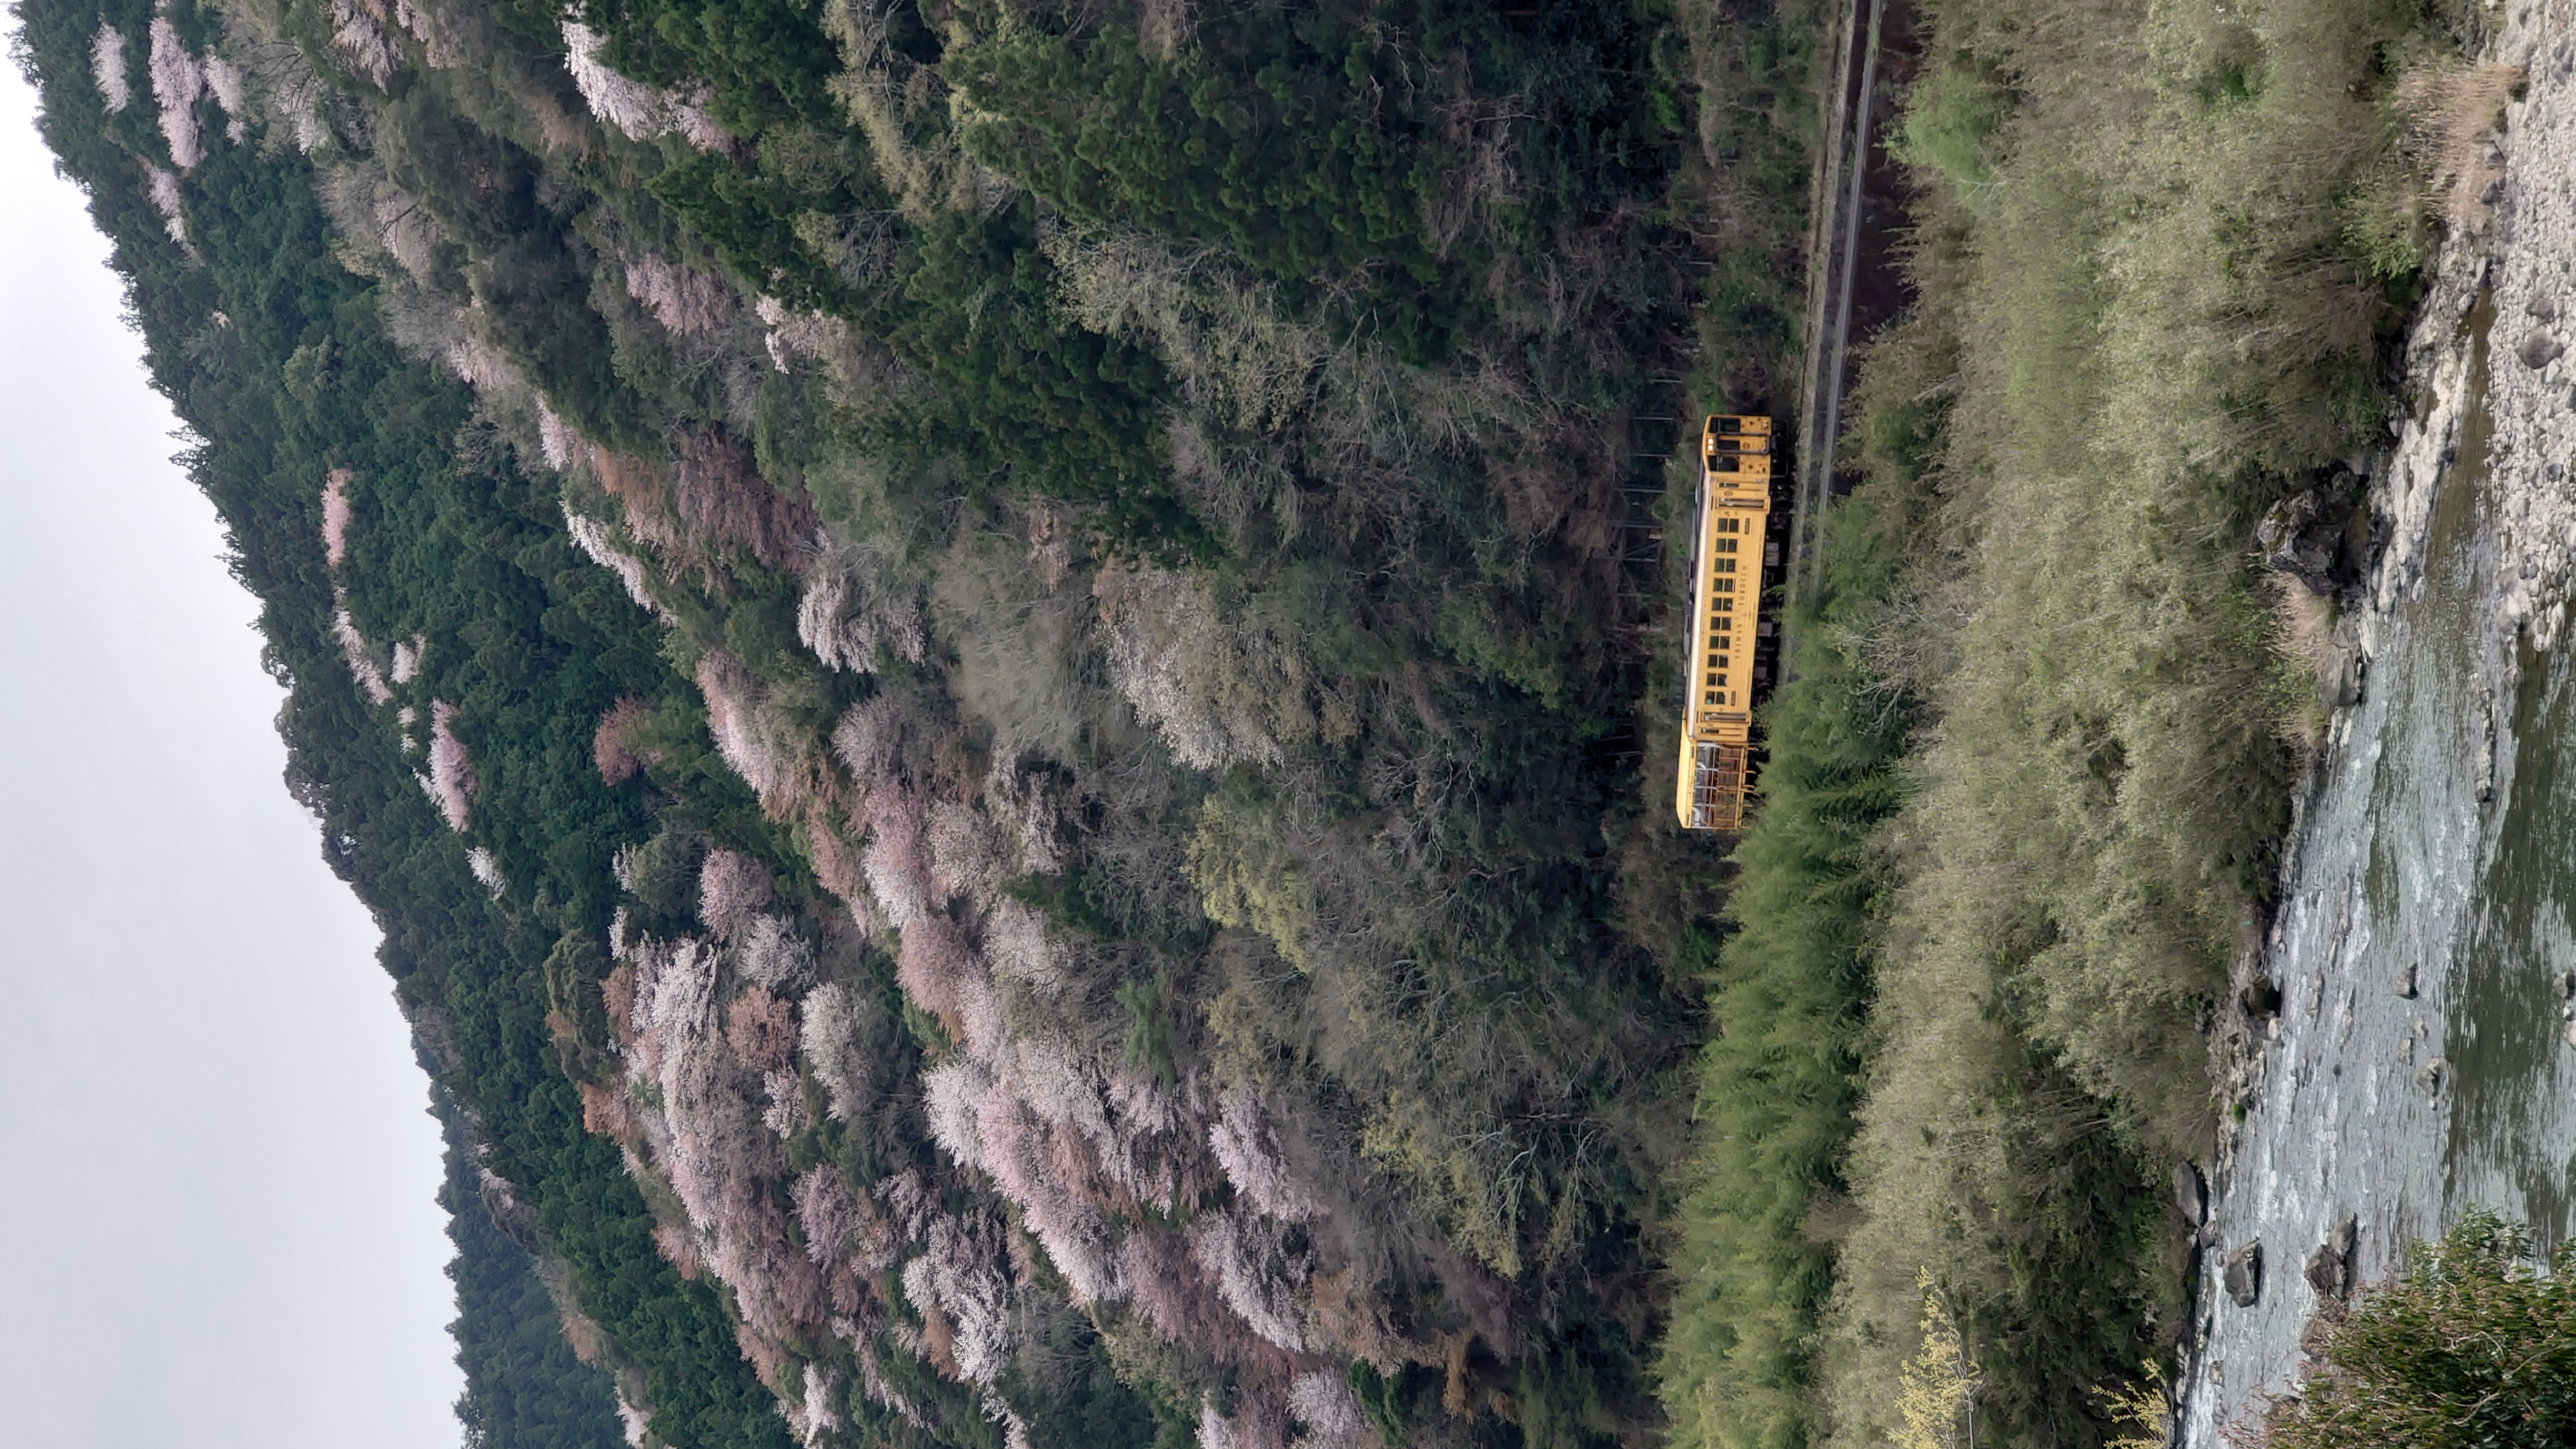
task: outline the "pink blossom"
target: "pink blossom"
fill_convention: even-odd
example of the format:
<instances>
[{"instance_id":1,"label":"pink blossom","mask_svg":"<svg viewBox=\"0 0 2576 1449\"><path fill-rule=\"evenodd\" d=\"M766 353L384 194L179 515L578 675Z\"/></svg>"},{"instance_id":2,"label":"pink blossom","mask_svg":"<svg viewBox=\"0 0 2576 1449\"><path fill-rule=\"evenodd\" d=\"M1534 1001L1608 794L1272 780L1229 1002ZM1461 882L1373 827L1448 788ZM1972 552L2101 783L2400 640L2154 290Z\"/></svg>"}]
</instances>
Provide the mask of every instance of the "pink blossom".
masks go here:
<instances>
[{"instance_id":1,"label":"pink blossom","mask_svg":"<svg viewBox=\"0 0 2576 1449\"><path fill-rule=\"evenodd\" d=\"M425 655L426 643L425 635L416 632L408 641L396 641L392 651L391 679L396 685L407 684L417 678Z\"/></svg>"},{"instance_id":2,"label":"pink blossom","mask_svg":"<svg viewBox=\"0 0 2576 1449\"><path fill-rule=\"evenodd\" d=\"M1357 1449L1376 1440L1346 1375L1320 1370L1299 1374L1292 1382L1288 1396L1288 1407L1298 1422L1304 1426L1315 1441L1345 1449Z\"/></svg>"},{"instance_id":3,"label":"pink blossom","mask_svg":"<svg viewBox=\"0 0 2576 1449\"><path fill-rule=\"evenodd\" d=\"M247 138L247 117L244 107L245 94L243 79L239 70L226 58L218 55L208 57L203 65L207 89L228 117L227 139L236 145Z\"/></svg>"},{"instance_id":4,"label":"pink blossom","mask_svg":"<svg viewBox=\"0 0 2576 1449\"><path fill-rule=\"evenodd\" d=\"M830 1116L839 1121L859 1121L872 1101L863 1046L858 1038L861 1022L847 988L838 983L827 983L807 995L802 1002L801 1046L807 1065L825 1088Z\"/></svg>"},{"instance_id":5,"label":"pink blossom","mask_svg":"<svg viewBox=\"0 0 2576 1449\"><path fill-rule=\"evenodd\" d=\"M705 113L703 96L683 96L638 82L609 69L598 55L605 38L577 21L566 21L561 28L567 51L566 66L594 116L639 143L676 130L698 150L722 150L730 143L730 137Z\"/></svg>"},{"instance_id":6,"label":"pink blossom","mask_svg":"<svg viewBox=\"0 0 2576 1449\"><path fill-rule=\"evenodd\" d=\"M469 806L479 787L479 780L465 747L452 731L452 722L459 710L443 700L432 700L432 736L429 755L431 792L451 830L461 833L467 829Z\"/></svg>"},{"instance_id":7,"label":"pink blossom","mask_svg":"<svg viewBox=\"0 0 2576 1449\"><path fill-rule=\"evenodd\" d=\"M766 687L753 673L720 651L709 650L699 658L695 677L706 702L709 725L720 755L758 794L766 805L779 806L801 798L806 793L804 776L785 725L766 708Z\"/></svg>"},{"instance_id":8,"label":"pink blossom","mask_svg":"<svg viewBox=\"0 0 2576 1449\"><path fill-rule=\"evenodd\" d=\"M1209 1146L1237 1191L1258 1210L1284 1222L1298 1222L1323 1215L1323 1207L1306 1187L1295 1180L1281 1150L1277 1136L1263 1109L1257 1090L1250 1083L1239 1083L1220 1098L1218 1120L1209 1127Z\"/></svg>"},{"instance_id":9,"label":"pink blossom","mask_svg":"<svg viewBox=\"0 0 2576 1449\"><path fill-rule=\"evenodd\" d=\"M346 557L347 533L353 516L346 488L353 475L349 468L330 469L322 496L322 533L328 566L335 569L341 566Z\"/></svg>"},{"instance_id":10,"label":"pink blossom","mask_svg":"<svg viewBox=\"0 0 2576 1449\"><path fill-rule=\"evenodd\" d=\"M1050 936L1041 913L1017 900L1005 896L996 900L982 922L982 945L997 974L1019 980L1051 994L1061 989L1068 981L1066 951Z\"/></svg>"},{"instance_id":11,"label":"pink blossom","mask_svg":"<svg viewBox=\"0 0 2576 1449\"><path fill-rule=\"evenodd\" d=\"M818 311L794 311L770 296L757 297L754 311L768 330L764 344L777 372L789 372L791 360L813 360L835 348L846 333L847 324Z\"/></svg>"},{"instance_id":12,"label":"pink blossom","mask_svg":"<svg viewBox=\"0 0 2576 1449\"><path fill-rule=\"evenodd\" d=\"M331 40L332 46L347 60L353 71L382 89L390 80L397 58L392 41L376 17L345 0L332 0L331 18L335 28Z\"/></svg>"},{"instance_id":13,"label":"pink blossom","mask_svg":"<svg viewBox=\"0 0 2576 1449\"><path fill-rule=\"evenodd\" d=\"M999 1244L999 1226L987 1217L963 1218L943 1215L930 1222L926 1253L907 1262L901 1275L906 1297L917 1311L945 1319L952 1333L951 1351L960 1376L969 1383L990 1387L1009 1367L1013 1343L1011 1289Z\"/></svg>"},{"instance_id":14,"label":"pink blossom","mask_svg":"<svg viewBox=\"0 0 2576 1449\"><path fill-rule=\"evenodd\" d=\"M567 501L564 511L569 535L577 547L594 562L617 576L632 601L657 617L668 619L669 615L653 597L646 565L640 558L617 547L610 539L606 525L573 511Z\"/></svg>"},{"instance_id":15,"label":"pink blossom","mask_svg":"<svg viewBox=\"0 0 2576 1449\"><path fill-rule=\"evenodd\" d=\"M871 540L829 547L814 562L798 610L799 639L828 667L855 672L873 672L879 647L913 663L923 662L928 642L926 619L919 591L901 579L893 551Z\"/></svg>"},{"instance_id":16,"label":"pink blossom","mask_svg":"<svg viewBox=\"0 0 2576 1449\"><path fill-rule=\"evenodd\" d=\"M361 691L371 704L381 707L392 702L392 692L344 602L334 611L333 632L353 677Z\"/></svg>"},{"instance_id":17,"label":"pink blossom","mask_svg":"<svg viewBox=\"0 0 2576 1449\"><path fill-rule=\"evenodd\" d=\"M821 1364L806 1364L801 1371L801 1395L787 1405L786 1414L792 1433L809 1449L814 1449L841 1422L832 1404L838 1383L830 1370Z\"/></svg>"},{"instance_id":18,"label":"pink blossom","mask_svg":"<svg viewBox=\"0 0 2576 1449\"><path fill-rule=\"evenodd\" d=\"M756 915L740 933L735 955L736 968L743 979L776 989L794 989L804 984L813 967L813 948L787 917L773 913Z\"/></svg>"},{"instance_id":19,"label":"pink blossom","mask_svg":"<svg viewBox=\"0 0 2576 1449\"><path fill-rule=\"evenodd\" d=\"M657 1252L677 1269L683 1279L694 1280L704 1271L704 1264L693 1236L686 1230L673 1224L666 1223L655 1226L652 1236Z\"/></svg>"},{"instance_id":20,"label":"pink blossom","mask_svg":"<svg viewBox=\"0 0 2576 1449\"><path fill-rule=\"evenodd\" d=\"M1294 1289L1304 1278L1304 1262L1286 1254L1279 1225L1263 1219L1242 1217L1226 1209L1195 1217L1188 1234L1192 1256L1215 1279L1221 1299L1261 1338L1289 1352L1302 1352L1305 1343Z\"/></svg>"},{"instance_id":21,"label":"pink blossom","mask_svg":"<svg viewBox=\"0 0 2576 1449\"><path fill-rule=\"evenodd\" d=\"M550 467L559 472L570 472L592 458L597 450L580 433L540 401L538 405L539 440L541 453ZM479 387L484 384L468 372L466 379Z\"/></svg>"},{"instance_id":22,"label":"pink blossom","mask_svg":"<svg viewBox=\"0 0 2576 1449\"><path fill-rule=\"evenodd\" d=\"M978 901L992 894L1010 871L1002 840L978 811L954 801L940 800L932 804L926 834L931 856L931 877L941 902L962 895Z\"/></svg>"},{"instance_id":23,"label":"pink blossom","mask_svg":"<svg viewBox=\"0 0 2576 1449\"><path fill-rule=\"evenodd\" d=\"M882 787L864 799L862 806L874 829L863 859L863 867L870 889L887 920L899 930L925 914L932 894L920 810L922 798L910 792Z\"/></svg>"},{"instance_id":24,"label":"pink blossom","mask_svg":"<svg viewBox=\"0 0 2576 1449\"><path fill-rule=\"evenodd\" d=\"M726 1036L737 1060L750 1070L768 1073L791 1063L797 1042L797 1021L795 1005L756 985L729 1006Z\"/></svg>"},{"instance_id":25,"label":"pink blossom","mask_svg":"<svg viewBox=\"0 0 2576 1449\"><path fill-rule=\"evenodd\" d=\"M832 738L833 750L863 795L881 784L896 783L905 728L902 715L891 697L880 693L853 705L836 725Z\"/></svg>"},{"instance_id":26,"label":"pink blossom","mask_svg":"<svg viewBox=\"0 0 2576 1449\"><path fill-rule=\"evenodd\" d=\"M730 849L719 848L709 851L701 867L698 912L701 922L720 939L733 940L740 936L774 897L769 872L752 858Z\"/></svg>"},{"instance_id":27,"label":"pink blossom","mask_svg":"<svg viewBox=\"0 0 2576 1449\"><path fill-rule=\"evenodd\" d=\"M791 1191L808 1254L818 1266L828 1266L839 1260L857 1237L863 1218L862 1210L839 1171L827 1164L817 1164L798 1178Z\"/></svg>"},{"instance_id":28,"label":"pink blossom","mask_svg":"<svg viewBox=\"0 0 2576 1449\"><path fill-rule=\"evenodd\" d=\"M104 101L104 109L110 113L121 112L131 101L131 91L127 68L125 36L104 18L93 38L91 53L92 75Z\"/></svg>"},{"instance_id":29,"label":"pink blossom","mask_svg":"<svg viewBox=\"0 0 2576 1449\"><path fill-rule=\"evenodd\" d=\"M712 275L647 254L628 260L625 266L626 284L630 296L646 305L665 329L680 336L715 331L729 320L732 296L723 282Z\"/></svg>"},{"instance_id":30,"label":"pink blossom","mask_svg":"<svg viewBox=\"0 0 2576 1449\"><path fill-rule=\"evenodd\" d=\"M156 211L164 220L166 232L177 245L194 255L185 222L177 175L146 162L149 197Z\"/></svg>"},{"instance_id":31,"label":"pink blossom","mask_svg":"<svg viewBox=\"0 0 2576 1449\"><path fill-rule=\"evenodd\" d=\"M153 91L159 104L159 125L175 165L182 171L190 170L203 159L203 144L194 108L205 95L205 77L201 63L184 48L168 18L157 15L150 25L149 72Z\"/></svg>"},{"instance_id":32,"label":"pink blossom","mask_svg":"<svg viewBox=\"0 0 2576 1449\"><path fill-rule=\"evenodd\" d=\"M646 707L638 697L628 695L622 697L603 714L594 732L593 745L594 762L604 782L611 785L618 784L658 761L658 752L638 749L632 742L634 733L647 717Z\"/></svg>"},{"instance_id":33,"label":"pink blossom","mask_svg":"<svg viewBox=\"0 0 2576 1449\"><path fill-rule=\"evenodd\" d=\"M897 981L918 1006L940 1017L955 1035L988 1056L999 1047L1003 1034L998 1005L989 974L975 956L954 924L942 915L923 914L901 929L897 965Z\"/></svg>"},{"instance_id":34,"label":"pink blossom","mask_svg":"<svg viewBox=\"0 0 2576 1449\"><path fill-rule=\"evenodd\" d=\"M966 1056L951 1056L922 1075L923 1109L931 1135L956 1164L975 1171L983 1168L983 1141L977 1121L983 1099L993 1086L990 1072L979 1062Z\"/></svg>"}]
</instances>

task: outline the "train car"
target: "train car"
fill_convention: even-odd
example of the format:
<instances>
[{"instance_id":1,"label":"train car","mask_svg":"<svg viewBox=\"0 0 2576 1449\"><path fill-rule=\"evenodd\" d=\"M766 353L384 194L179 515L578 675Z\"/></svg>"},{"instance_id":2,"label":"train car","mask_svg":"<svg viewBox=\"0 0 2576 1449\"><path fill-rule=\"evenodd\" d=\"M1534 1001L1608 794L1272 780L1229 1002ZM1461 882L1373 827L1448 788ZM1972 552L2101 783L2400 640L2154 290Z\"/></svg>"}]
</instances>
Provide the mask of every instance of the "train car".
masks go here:
<instances>
[{"instance_id":1,"label":"train car","mask_svg":"<svg viewBox=\"0 0 2576 1449\"><path fill-rule=\"evenodd\" d=\"M1767 416L1713 415L1704 424L1693 546L1692 595L1685 651L1686 689L1676 800L1677 819L1684 829L1732 831L1743 825L1752 761L1752 708L1756 686L1768 683L1771 630L1761 619L1766 562L1777 557L1769 549L1772 497L1773 428Z\"/></svg>"}]
</instances>

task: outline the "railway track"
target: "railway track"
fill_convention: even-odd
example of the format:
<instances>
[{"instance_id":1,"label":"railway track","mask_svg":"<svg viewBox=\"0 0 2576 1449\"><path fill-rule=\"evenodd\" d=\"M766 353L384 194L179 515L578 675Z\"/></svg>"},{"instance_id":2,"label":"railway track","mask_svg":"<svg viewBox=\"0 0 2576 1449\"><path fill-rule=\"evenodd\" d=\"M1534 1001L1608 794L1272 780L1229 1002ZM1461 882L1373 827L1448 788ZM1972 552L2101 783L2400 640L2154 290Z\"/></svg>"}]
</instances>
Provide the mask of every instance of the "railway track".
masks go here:
<instances>
[{"instance_id":1,"label":"railway track","mask_svg":"<svg viewBox=\"0 0 2576 1449\"><path fill-rule=\"evenodd\" d=\"M1793 606L1811 597L1821 557L1823 512L1833 493L1843 397L1849 383L1849 345L1857 299L1869 280L1864 269L1886 259L1865 257L1862 243L1869 216L1874 126L1879 120L1878 92L1891 0L1853 0L1839 33L1836 92L1817 182L1809 255L1810 284L1804 334L1810 340L1800 385L1791 487L1792 514L1782 590L1784 601ZM1784 633L1796 615L1794 607L1781 610Z\"/></svg>"}]
</instances>

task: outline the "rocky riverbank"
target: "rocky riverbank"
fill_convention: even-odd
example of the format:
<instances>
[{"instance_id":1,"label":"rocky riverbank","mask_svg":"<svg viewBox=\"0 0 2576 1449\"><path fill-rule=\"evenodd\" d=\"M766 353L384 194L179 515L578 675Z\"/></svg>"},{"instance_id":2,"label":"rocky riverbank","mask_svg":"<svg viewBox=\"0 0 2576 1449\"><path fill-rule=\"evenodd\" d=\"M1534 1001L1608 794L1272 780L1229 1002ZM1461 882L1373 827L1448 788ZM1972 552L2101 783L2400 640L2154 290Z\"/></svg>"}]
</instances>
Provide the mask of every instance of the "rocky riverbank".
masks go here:
<instances>
[{"instance_id":1,"label":"rocky riverbank","mask_svg":"<svg viewBox=\"0 0 2576 1449\"><path fill-rule=\"evenodd\" d=\"M2576 5L2561 2L2496 13L2486 64L2523 69L2528 81L2491 144L2464 157L2438 273L2410 337L2408 401L2386 450L2361 460L2377 554L2335 629L2354 673L2303 796L2270 932L2238 965L2237 995L2213 1043L2232 1108L2204 1198L2196 1173L2178 1182L2178 1207L2204 1225L2192 1347L2182 1367L2181 1443L2214 1447L2298 1383L2318 1307L2395 1270L2409 1240L2433 1235L2473 1203L2531 1219L2545 1240L2569 1231L2569 1163L2576 1160L2575 1079L2562 1038L2576 953L2576 855L2551 822L2576 804L2576 772L2557 767L2576 742L2576 681L2559 657L2576 555L2576 207Z\"/></svg>"}]
</instances>

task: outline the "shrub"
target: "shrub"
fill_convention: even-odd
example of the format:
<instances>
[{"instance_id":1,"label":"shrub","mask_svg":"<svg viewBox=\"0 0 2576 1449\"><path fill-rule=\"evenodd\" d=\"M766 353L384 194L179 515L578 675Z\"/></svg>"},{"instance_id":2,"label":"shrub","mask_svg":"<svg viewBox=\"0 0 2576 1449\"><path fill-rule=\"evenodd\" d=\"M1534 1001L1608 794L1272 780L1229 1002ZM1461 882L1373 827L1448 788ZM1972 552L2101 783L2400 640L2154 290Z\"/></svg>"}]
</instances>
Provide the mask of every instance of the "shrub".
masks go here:
<instances>
[{"instance_id":1,"label":"shrub","mask_svg":"<svg viewBox=\"0 0 2576 1449\"><path fill-rule=\"evenodd\" d=\"M2266 1427L2270 1449L2347 1449L2403 1443L2416 1449L2533 1449L2576 1442L2576 1241L2561 1241L2544 1270L2533 1261L2529 1231L2483 1211L2471 1211L2440 1241L2414 1244L2404 1274L2339 1315L2329 1309L2323 1368L2311 1376L2302 1395L2277 1405Z\"/></svg>"}]
</instances>

